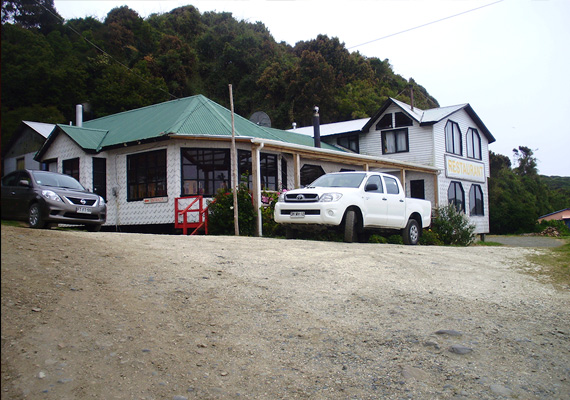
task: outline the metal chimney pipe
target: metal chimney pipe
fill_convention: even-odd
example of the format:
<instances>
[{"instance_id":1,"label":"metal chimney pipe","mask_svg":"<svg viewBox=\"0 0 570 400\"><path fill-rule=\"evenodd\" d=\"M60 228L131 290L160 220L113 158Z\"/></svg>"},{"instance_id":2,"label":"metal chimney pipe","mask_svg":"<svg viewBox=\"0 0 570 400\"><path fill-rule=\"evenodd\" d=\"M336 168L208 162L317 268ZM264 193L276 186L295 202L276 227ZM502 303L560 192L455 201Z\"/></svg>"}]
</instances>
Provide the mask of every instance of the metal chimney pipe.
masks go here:
<instances>
[{"instance_id":1,"label":"metal chimney pipe","mask_svg":"<svg viewBox=\"0 0 570 400\"><path fill-rule=\"evenodd\" d=\"M315 106L314 109L313 119L314 137L314 145L319 148L321 147L320 132L320 124L319 107Z\"/></svg>"},{"instance_id":2,"label":"metal chimney pipe","mask_svg":"<svg viewBox=\"0 0 570 400\"><path fill-rule=\"evenodd\" d=\"M76 107L76 126L78 127L82 127L83 119L83 107L81 104L77 104Z\"/></svg>"}]
</instances>

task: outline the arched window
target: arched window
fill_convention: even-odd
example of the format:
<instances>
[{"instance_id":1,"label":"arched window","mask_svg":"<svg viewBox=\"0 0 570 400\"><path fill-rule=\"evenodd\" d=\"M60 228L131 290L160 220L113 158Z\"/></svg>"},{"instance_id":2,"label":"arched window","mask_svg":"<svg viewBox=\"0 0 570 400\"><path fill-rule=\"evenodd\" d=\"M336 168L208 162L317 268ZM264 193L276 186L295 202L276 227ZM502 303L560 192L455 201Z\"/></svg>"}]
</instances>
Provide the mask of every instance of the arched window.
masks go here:
<instances>
[{"instance_id":1,"label":"arched window","mask_svg":"<svg viewBox=\"0 0 570 400\"><path fill-rule=\"evenodd\" d=\"M479 134L477 130L473 128L469 128L467 132L466 139L467 157L482 160L481 145L481 139Z\"/></svg>"},{"instance_id":2,"label":"arched window","mask_svg":"<svg viewBox=\"0 0 570 400\"><path fill-rule=\"evenodd\" d=\"M446 152L459 155L462 155L462 145L461 132L458 124L452 121L448 121L445 127Z\"/></svg>"},{"instance_id":3,"label":"arched window","mask_svg":"<svg viewBox=\"0 0 570 400\"><path fill-rule=\"evenodd\" d=\"M482 190L480 185L475 185L475 184L471 186L469 194L469 199L470 215L475 216L484 216L484 210L483 195Z\"/></svg>"},{"instance_id":4,"label":"arched window","mask_svg":"<svg viewBox=\"0 0 570 400\"><path fill-rule=\"evenodd\" d=\"M463 188L461 183L456 181L452 181L448 189L448 200L450 204L454 204L457 210L465 212L465 196Z\"/></svg>"}]
</instances>

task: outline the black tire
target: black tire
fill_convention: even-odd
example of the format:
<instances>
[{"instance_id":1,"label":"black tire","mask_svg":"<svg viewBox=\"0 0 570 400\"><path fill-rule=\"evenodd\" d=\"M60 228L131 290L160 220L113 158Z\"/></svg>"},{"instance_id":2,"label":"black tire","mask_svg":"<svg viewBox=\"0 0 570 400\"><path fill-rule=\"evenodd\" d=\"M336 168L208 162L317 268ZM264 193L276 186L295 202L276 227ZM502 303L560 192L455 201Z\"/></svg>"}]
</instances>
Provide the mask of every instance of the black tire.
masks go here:
<instances>
[{"instance_id":1,"label":"black tire","mask_svg":"<svg viewBox=\"0 0 570 400\"><path fill-rule=\"evenodd\" d=\"M45 221L42 219L41 210L41 209L38 203L35 203L30 206L29 211L28 218L28 222L31 228L36 229L41 229L45 227L46 225Z\"/></svg>"},{"instance_id":2,"label":"black tire","mask_svg":"<svg viewBox=\"0 0 570 400\"><path fill-rule=\"evenodd\" d=\"M87 231L92 232L99 232L101 229L101 225L99 224L97 225L86 225L86 227Z\"/></svg>"},{"instance_id":3,"label":"black tire","mask_svg":"<svg viewBox=\"0 0 570 400\"><path fill-rule=\"evenodd\" d=\"M407 224L402 234L404 244L409 245L416 245L419 241L420 233L421 233L418 222L414 219L410 219Z\"/></svg>"},{"instance_id":4,"label":"black tire","mask_svg":"<svg viewBox=\"0 0 570 400\"><path fill-rule=\"evenodd\" d=\"M346 212L345 216L344 237L344 242L349 243L354 242L358 240L357 229L357 219L356 212L351 209Z\"/></svg>"}]
</instances>

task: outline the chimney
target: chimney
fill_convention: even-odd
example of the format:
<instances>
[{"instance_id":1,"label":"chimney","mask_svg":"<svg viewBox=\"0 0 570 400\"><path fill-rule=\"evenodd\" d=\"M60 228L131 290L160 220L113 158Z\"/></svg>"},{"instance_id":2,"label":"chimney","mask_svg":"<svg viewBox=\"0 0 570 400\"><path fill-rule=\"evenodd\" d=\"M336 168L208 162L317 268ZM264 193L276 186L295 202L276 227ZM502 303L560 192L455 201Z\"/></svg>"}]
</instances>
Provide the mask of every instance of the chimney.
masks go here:
<instances>
[{"instance_id":1,"label":"chimney","mask_svg":"<svg viewBox=\"0 0 570 400\"><path fill-rule=\"evenodd\" d=\"M295 122L292 123L292 128L295 129L297 128L297 123Z\"/></svg>"},{"instance_id":2,"label":"chimney","mask_svg":"<svg viewBox=\"0 0 570 400\"><path fill-rule=\"evenodd\" d=\"M78 127L82 127L83 119L83 107L81 104L77 104L79 105L76 105L76 126Z\"/></svg>"},{"instance_id":3,"label":"chimney","mask_svg":"<svg viewBox=\"0 0 570 400\"><path fill-rule=\"evenodd\" d=\"M414 96L413 85L411 85L409 86L410 90L411 107L412 112L414 109Z\"/></svg>"},{"instance_id":4,"label":"chimney","mask_svg":"<svg viewBox=\"0 0 570 400\"><path fill-rule=\"evenodd\" d=\"M319 107L315 106L314 109L313 119L314 135L314 145L319 148L321 147L320 132L320 122L319 111Z\"/></svg>"}]
</instances>

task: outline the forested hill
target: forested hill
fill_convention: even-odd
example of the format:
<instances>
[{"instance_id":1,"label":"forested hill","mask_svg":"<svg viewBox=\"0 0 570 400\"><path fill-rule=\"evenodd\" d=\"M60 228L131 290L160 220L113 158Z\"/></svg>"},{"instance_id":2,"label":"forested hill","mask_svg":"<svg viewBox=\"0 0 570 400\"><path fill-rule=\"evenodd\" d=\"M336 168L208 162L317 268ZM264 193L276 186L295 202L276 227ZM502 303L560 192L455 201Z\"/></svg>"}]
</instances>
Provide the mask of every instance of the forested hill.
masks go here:
<instances>
[{"instance_id":1,"label":"forested hill","mask_svg":"<svg viewBox=\"0 0 570 400\"><path fill-rule=\"evenodd\" d=\"M229 13L201 12L193 6L185 6L166 13L142 18L133 10L125 6L111 10L103 22L89 17L62 22L51 0L42 0L43 7L27 0L2 0L2 141L3 145L22 119L60 124L74 121L75 104L85 104L86 120L177 98L201 94L229 108L228 83L233 85L235 112L247 118L255 111L265 111L270 117L274 128L289 129L294 121L300 126L310 125L313 106L318 105L321 111L321 123L327 123L371 116L389 96L409 103L409 84L413 85L415 105L420 108L433 108L439 105L423 87L394 73L388 59L368 58L357 52L349 52L339 39L320 35L315 39L299 42L293 46L276 42L264 24L238 21Z\"/></svg>"}]
</instances>

